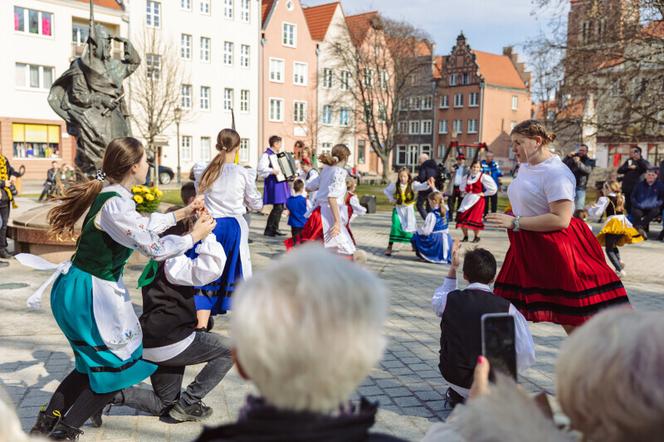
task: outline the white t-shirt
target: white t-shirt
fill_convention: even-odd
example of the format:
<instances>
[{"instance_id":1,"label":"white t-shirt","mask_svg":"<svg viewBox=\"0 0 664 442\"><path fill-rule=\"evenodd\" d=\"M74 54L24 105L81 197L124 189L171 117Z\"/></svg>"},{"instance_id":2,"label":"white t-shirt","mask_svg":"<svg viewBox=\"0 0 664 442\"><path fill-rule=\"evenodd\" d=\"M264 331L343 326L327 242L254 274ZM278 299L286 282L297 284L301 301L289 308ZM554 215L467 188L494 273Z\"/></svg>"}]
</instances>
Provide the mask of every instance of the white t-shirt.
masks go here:
<instances>
[{"instance_id":1,"label":"white t-shirt","mask_svg":"<svg viewBox=\"0 0 664 442\"><path fill-rule=\"evenodd\" d=\"M549 203L561 200L574 201L576 182L574 175L558 156L554 156L534 166L524 162L520 166L519 173L507 190L513 213L518 216L536 216L550 213Z\"/></svg>"}]
</instances>

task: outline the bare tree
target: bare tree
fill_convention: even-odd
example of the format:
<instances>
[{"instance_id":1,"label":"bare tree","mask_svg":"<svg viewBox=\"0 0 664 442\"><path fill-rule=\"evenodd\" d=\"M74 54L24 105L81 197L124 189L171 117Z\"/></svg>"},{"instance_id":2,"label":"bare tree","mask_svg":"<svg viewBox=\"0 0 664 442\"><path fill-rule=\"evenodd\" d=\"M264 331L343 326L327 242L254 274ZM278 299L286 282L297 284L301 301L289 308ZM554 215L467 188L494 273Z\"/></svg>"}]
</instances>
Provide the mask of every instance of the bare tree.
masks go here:
<instances>
[{"instance_id":1,"label":"bare tree","mask_svg":"<svg viewBox=\"0 0 664 442\"><path fill-rule=\"evenodd\" d=\"M353 35L352 43L342 40L333 45L332 52L337 64L335 71L339 77L338 81L352 97L354 104L357 130L366 133L372 150L380 158L382 165L382 178L386 180L390 167L389 162L391 154L395 147L395 138L398 119L398 102L408 96L409 82L413 74L420 70L422 61L418 56L422 43L428 41L426 35L409 24L388 19L376 15L370 22L370 29L361 36ZM342 76L348 75L349 79Z\"/></svg>"},{"instance_id":2,"label":"bare tree","mask_svg":"<svg viewBox=\"0 0 664 442\"><path fill-rule=\"evenodd\" d=\"M155 183L158 183L159 153L156 141L175 121L175 109L181 106L181 85L186 82L186 75L181 63L177 47L170 42L165 41L160 33L154 29L147 28L144 32L141 40L137 42L137 49L145 61L131 78L133 119L140 134L147 144L148 151L154 159L154 171Z\"/></svg>"}]
</instances>

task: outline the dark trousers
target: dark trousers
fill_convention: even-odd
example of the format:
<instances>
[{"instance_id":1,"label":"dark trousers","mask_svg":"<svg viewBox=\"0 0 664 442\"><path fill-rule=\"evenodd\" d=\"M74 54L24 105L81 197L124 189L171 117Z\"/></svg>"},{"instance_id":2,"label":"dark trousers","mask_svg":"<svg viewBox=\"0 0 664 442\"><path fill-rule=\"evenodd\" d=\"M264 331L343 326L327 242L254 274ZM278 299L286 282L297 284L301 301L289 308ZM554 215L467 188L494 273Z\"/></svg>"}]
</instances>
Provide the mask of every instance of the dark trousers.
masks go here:
<instances>
[{"instance_id":1,"label":"dark trousers","mask_svg":"<svg viewBox=\"0 0 664 442\"><path fill-rule=\"evenodd\" d=\"M649 225L652 220L658 216L660 212L660 208L644 209L640 209L633 206L631 210L632 216L632 220L635 226L641 228L647 232L649 231Z\"/></svg>"},{"instance_id":2,"label":"dark trousers","mask_svg":"<svg viewBox=\"0 0 664 442\"><path fill-rule=\"evenodd\" d=\"M451 195L449 197L448 202L449 210L453 215L454 219L456 219L457 210L461 203L462 199L460 188L460 186L453 186L453 190Z\"/></svg>"},{"instance_id":3,"label":"dark trousers","mask_svg":"<svg viewBox=\"0 0 664 442\"><path fill-rule=\"evenodd\" d=\"M428 191L423 191L419 192L417 197L416 206L418 212L422 218L422 219L426 219L428 213L430 208L428 201L428 196L431 192L430 190Z\"/></svg>"},{"instance_id":4,"label":"dark trousers","mask_svg":"<svg viewBox=\"0 0 664 442\"><path fill-rule=\"evenodd\" d=\"M157 416L161 415L178 402L185 407L202 400L212 389L218 385L233 365L230 343L228 339L215 333L203 332L196 332L194 340L184 351L173 358L158 363L159 367L151 377L152 390L135 387L122 391L123 398L121 404ZM207 363L181 395L181 387L186 366L199 364Z\"/></svg>"},{"instance_id":5,"label":"dark trousers","mask_svg":"<svg viewBox=\"0 0 664 442\"><path fill-rule=\"evenodd\" d=\"M617 244L622 235L606 234L604 238L605 240L605 249L607 256L614 267L618 272L623 269L620 263L620 254Z\"/></svg>"},{"instance_id":6,"label":"dark trousers","mask_svg":"<svg viewBox=\"0 0 664 442\"><path fill-rule=\"evenodd\" d=\"M2 226L0 228L0 248L8 248L7 237L7 230L11 207L9 203L0 207L0 217L2 222Z\"/></svg>"},{"instance_id":7,"label":"dark trousers","mask_svg":"<svg viewBox=\"0 0 664 442\"><path fill-rule=\"evenodd\" d=\"M270 213L268 217L266 226L265 230L265 234L274 234L278 231L279 225L284 208L284 204L274 204Z\"/></svg>"},{"instance_id":8,"label":"dark trousers","mask_svg":"<svg viewBox=\"0 0 664 442\"><path fill-rule=\"evenodd\" d=\"M491 213L496 213L497 211L498 194L497 193L495 194L490 196L486 196L485 199L486 205L485 203L484 215L487 215L491 210Z\"/></svg>"},{"instance_id":9,"label":"dark trousers","mask_svg":"<svg viewBox=\"0 0 664 442\"><path fill-rule=\"evenodd\" d=\"M624 206L625 208L625 212L630 215L632 215L631 200L631 194L633 190L632 188L624 188L624 186L622 190L625 200Z\"/></svg>"},{"instance_id":10,"label":"dark trousers","mask_svg":"<svg viewBox=\"0 0 664 442\"><path fill-rule=\"evenodd\" d=\"M291 233L293 238L294 238L299 235L303 231L303 227L295 227L291 226Z\"/></svg>"}]
</instances>

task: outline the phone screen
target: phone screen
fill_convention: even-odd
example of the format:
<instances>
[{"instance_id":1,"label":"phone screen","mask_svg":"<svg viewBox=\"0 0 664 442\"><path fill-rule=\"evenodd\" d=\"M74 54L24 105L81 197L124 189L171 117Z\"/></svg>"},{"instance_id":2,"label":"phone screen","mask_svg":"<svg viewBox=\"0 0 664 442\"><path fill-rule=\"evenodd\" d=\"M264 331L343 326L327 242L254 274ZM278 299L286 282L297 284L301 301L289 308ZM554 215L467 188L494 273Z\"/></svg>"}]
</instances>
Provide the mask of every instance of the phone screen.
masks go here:
<instances>
[{"instance_id":1,"label":"phone screen","mask_svg":"<svg viewBox=\"0 0 664 442\"><path fill-rule=\"evenodd\" d=\"M496 370L500 371L516 380L517 371L515 341L515 327L514 318L508 314L487 314L482 316L482 349L484 356L488 359L491 366L492 372Z\"/></svg>"}]
</instances>

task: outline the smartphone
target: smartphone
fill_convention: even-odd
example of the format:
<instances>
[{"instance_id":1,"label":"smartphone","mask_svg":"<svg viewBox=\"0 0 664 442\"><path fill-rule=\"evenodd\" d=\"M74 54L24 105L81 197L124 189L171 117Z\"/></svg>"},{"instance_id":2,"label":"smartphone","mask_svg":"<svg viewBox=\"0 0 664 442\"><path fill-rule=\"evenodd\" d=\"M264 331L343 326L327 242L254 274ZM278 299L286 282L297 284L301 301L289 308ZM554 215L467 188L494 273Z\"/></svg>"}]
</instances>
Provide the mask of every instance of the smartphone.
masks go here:
<instances>
[{"instance_id":1,"label":"smartphone","mask_svg":"<svg viewBox=\"0 0 664 442\"><path fill-rule=\"evenodd\" d=\"M489 361L491 367L490 380L494 379L494 372L499 371L506 375L511 376L515 381L517 377L517 370L515 340L515 326L514 317L506 313L482 314L481 321L482 353Z\"/></svg>"}]
</instances>

